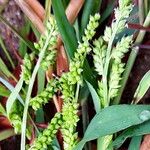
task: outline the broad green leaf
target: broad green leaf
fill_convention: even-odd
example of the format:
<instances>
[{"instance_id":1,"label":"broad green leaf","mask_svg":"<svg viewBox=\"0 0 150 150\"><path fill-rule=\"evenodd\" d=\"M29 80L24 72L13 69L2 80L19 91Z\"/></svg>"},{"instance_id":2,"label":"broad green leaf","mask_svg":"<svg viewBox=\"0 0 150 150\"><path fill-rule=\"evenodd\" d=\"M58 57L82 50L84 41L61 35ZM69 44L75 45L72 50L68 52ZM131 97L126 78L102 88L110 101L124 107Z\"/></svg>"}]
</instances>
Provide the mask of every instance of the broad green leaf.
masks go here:
<instances>
[{"instance_id":1,"label":"broad green leaf","mask_svg":"<svg viewBox=\"0 0 150 150\"><path fill-rule=\"evenodd\" d=\"M142 124L131 127L127 129L122 133L114 140L112 144L114 148L118 149L125 141L126 139L134 136L138 136L148 134L150 134L150 121L149 121L142 123Z\"/></svg>"},{"instance_id":2,"label":"broad green leaf","mask_svg":"<svg viewBox=\"0 0 150 150\"><path fill-rule=\"evenodd\" d=\"M0 114L4 115L5 116L6 116L6 112L4 108L0 102Z\"/></svg>"},{"instance_id":3,"label":"broad green leaf","mask_svg":"<svg viewBox=\"0 0 150 150\"><path fill-rule=\"evenodd\" d=\"M11 26L7 20L5 20L0 14L0 21L1 21L7 26L17 35L19 39L23 41L31 50L35 51L34 45L28 40L23 37L24 36L19 33L18 32L12 25Z\"/></svg>"},{"instance_id":4,"label":"broad green leaf","mask_svg":"<svg viewBox=\"0 0 150 150\"><path fill-rule=\"evenodd\" d=\"M113 134L117 132L125 129L134 125L140 124L150 119L150 106L146 105L114 105L103 109L97 114L95 116L90 123L85 133L83 138L75 148L74 150L81 150L86 142L92 140L99 138L104 136Z\"/></svg>"},{"instance_id":5,"label":"broad green leaf","mask_svg":"<svg viewBox=\"0 0 150 150\"><path fill-rule=\"evenodd\" d=\"M60 33L65 46L68 57L71 58L73 57L75 50L76 52L77 46L77 40L74 29L70 24L66 16L64 8L61 0L52 0L52 6L54 13L57 23L58 27Z\"/></svg>"},{"instance_id":6,"label":"broad green leaf","mask_svg":"<svg viewBox=\"0 0 150 150\"><path fill-rule=\"evenodd\" d=\"M140 150L140 145L142 140L142 136L137 136L133 137L130 143L128 150Z\"/></svg>"},{"instance_id":7,"label":"broad green leaf","mask_svg":"<svg viewBox=\"0 0 150 150\"><path fill-rule=\"evenodd\" d=\"M135 93L134 98L134 99L136 103L139 102L139 101L145 94L149 88L150 86L150 71L148 71L141 80Z\"/></svg>"},{"instance_id":8,"label":"broad green leaf","mask_svg":"<svg viewBox=\"0 0 150 150\"><path fill-rule=\"evenodd\" d=\"M86 82L92 97L94 105L96 112L97 113L101 110L100 103L100 99L96 91L92 85L87 81Z\"/></svg>"},{"instance_id":9,"label":"broad green leaf","mask_svg":"<svg viewBox=\"0 0 150 150\"><path fill-rule=\"evenodd\" d=\"M23 77L22 75L16 86L10 95L7 100L6 107L6 108L7 113L8 117L11 111L11 109L15 101L16 100L21 89L23 84Z\"/></svg>"},{"instance_id":10,"label":"broad green leaf","mask_svg":"<svg viewBox=\"0 0 150 150\"><path fill-rule=\"evenodd\" d=\"M8 97L10 93L5 87L1 86L0 87L0 96L7 97Z\"/></svg>"},{"instance_id":11,"label":"broad green leaf","mask_svg":"<svg viewBox=\"0 0 150 150\"><path fill-rule=\"evenodd\" d=\"M15 135L15 134L13 129L9 129L7 130L1 131L0 134L0 141L4 140L10 137Z\"/></svg>"}]
</instances>

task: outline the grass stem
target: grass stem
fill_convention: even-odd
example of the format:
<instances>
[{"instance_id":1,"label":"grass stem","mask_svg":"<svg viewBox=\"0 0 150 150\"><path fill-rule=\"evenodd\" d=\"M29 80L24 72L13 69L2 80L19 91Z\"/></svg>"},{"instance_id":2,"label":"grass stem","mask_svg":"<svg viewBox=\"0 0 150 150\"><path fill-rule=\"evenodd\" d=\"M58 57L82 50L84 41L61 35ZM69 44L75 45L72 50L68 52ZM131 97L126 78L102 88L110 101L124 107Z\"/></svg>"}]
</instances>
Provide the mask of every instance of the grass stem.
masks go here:
<instances>
[{"instance_id":1,"label":"grass stem","mask_svg":"<svg viewBox=\"0 0 150 150\"><path fill-rule=\"evenodd\" d=\"M52 30L47 39L43 48L44 49L41 49L38 60L32 74L32 76L29 82L29 85L26 98L25 103L24 111L23 116L22 127L21 142L21 150L25 150L26 138L26 131L27 115L28 111L29 103L30 100L33 87L36 76L37 73L40 66L40 64L44 56L46 50L48 46L50 38L51 38L53 30Z\"/></svg>"}]
</instances>

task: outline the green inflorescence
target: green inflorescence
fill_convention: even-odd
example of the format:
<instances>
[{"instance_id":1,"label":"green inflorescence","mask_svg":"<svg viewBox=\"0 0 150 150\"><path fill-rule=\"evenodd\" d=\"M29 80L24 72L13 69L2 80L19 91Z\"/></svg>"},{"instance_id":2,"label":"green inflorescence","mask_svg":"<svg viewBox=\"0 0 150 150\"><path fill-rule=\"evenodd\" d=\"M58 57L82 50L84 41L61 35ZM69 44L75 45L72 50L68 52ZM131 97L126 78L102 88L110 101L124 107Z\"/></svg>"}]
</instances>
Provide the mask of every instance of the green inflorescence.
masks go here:
<instances>
[{"instance_id":1,"label":"green inflorescence","mask_svg":"<svg viewBox=\"0 0 150 150\"><path fill-rule=\"evenodd\" d=\"M37 139L36 138L32 145L29 149L30 150L38 150L47 149L49 145L51 145L54 138L58 130L62 124L62 117L61 113L56 113L54 117L52 119L48 126L42 133L42 134L39 135Z\"/></svg>"},{"instance_id":2,"label":"green inflorescence","mask_svg":"<svg viewBox=\"0 0 150 150\"><path fill-rule=\"evenodd\" d=\"M59 89L59 84L57 80L58 79L51 79L48 83L46 88L39 94L35 97L30 100L30 107L31 105L33 109L36 110L37 110L42 107L42 105L46 104L53 96L56 91L57 93L58 87Z\"/></svg>"},{"instance_id":3,"label":"green inflorescence","mask_svg":"<svg viewBox=\"0 0 150 150\"><path fill-rule=\"evenodd\" d=\"M110 63L109 64L108 67L110 74L107 75L108 93L108 98L109 100L113 99L117 96L119 88L120 88L120 81L122 78L122 72L123 74L125 64L123 62L122 64L122 59L128 51L132 42L132 36L122 37L120 41L116 43L116 46L114 43L115 36L119 33L124 30L127 19L129 16L132 9L132 5L130 1L131 0L124 0L126 1L119 0L119 7L115 9L115 19L110 27L106 27L104 34L105 35L99 38L99 39L94 41L94 49L93 47L94 57L93 55L94 61L95 69L102 78L104 77L105 70L103 69L107 69L105 67L106 63ZM109 102L104 99L104 87L103 80L98 82L98 92L101 102L102 107L106 107L107 106ZM107 58L107 62L106 61Z\"/></svg>"},{"instance_id":4,"label":"green inflorescence","mask_svg":"<svg viewBox=\"0 0 150 150\"><path fill-rule=\"evenodd\" d=\"M76 129L77 123L79 119L77 114L78 106L77 100L75 94L76 84L78 84L77 87L82 84L82 77L83 67L84 61L86 56L91 50L89 42L93 37L95 33L95 30L98 26L98 22L100 18L101 17L97 14L94 14L96 15L90 17L90 20L88 26L87 24L87 29L85 29L85 36L83 36L82 40L84 42L80 43L77 49L77 52L75 52L73 60L70 63L69 72L62 75L61 79L60 77L60 82L62 89L62 96L64 101L62 111L63 119L63 123L62 127L61 127L64 140L64 149L67 150L72 150L75 145L76 145L77 141L77 136Z\"/></svg>"},{"instance_id":5,"label":"green inflorescence","mask_svg":"<svg viewBox=\"0 0 150 150\"><path fill-rule=\"evenodd\" d=\"M17 101L13 104L13 108L10 114L9 115L9 119L14 129L14 131L16 134L20 134L21 133L22 123L23 110L23 106ZM29 140L31 137L31 132L30 127L29 125L26 131L26 135Z\"/></svg>"},{"instance_id":6,"label":"green inflorescence","mask_svg":"<svg viewBox=\"0 0 150 150\"><path fill-rule=\"evenodd\" d=\"M93 50L94 54L93 56L94 60L95 70L99 73L97 74L102 75L104 70L104 66L106 55L107 46L105 42L101 36L99 39L94 41L94 46Z\"/></svg>"},{"instance_id":7,"label":"green inflorescence","mask_svg":"<svg viewBox=\"0 0 150 150\"><path fill-rule=\"evenodd\" d=\"M13 104L13 108L9 116L9 118L14 128L14 130L16 134L21 133L21 129L22 119L23 112L22 114L23 108L19 102L17 101Z\"/></svg>"},{"instance_id":8,"label":"green inflorescence","mask_svg":"<svg viewBox=\"0 0 150 150\"><path fill-rule=\"evenodd\" d=\"M46 40L50 33L51 35L52 33L52 36L49 42L49 44L48 49L47 49L44 57L42 62L41 63L41 67L45 70L46 70L55 63L56 52L56 48L57 40L58 31L55 19L52 16L47 23L46 25L47 31L46 30L45 34L41 35L40 39L39 39L38 43L34 43L35 48L39 51L43 48Z\"/></svg>"},{"instance_id":9,"label":"green inflorescence","mask_svg":"<svg viewBox=\"0 0 150 150\"><path fill-rule=\"evenodd\" d=\"M112 100L114 98L118 95L118 91L120 87L120 81L122 78L122 73L124 72L124 68L125 64L121 62L121 61L124 56L128 51L130 47L130 45L132 42L132 36L126 36L128 37L123 37L120 42L118 42L116 46L112 51L112 64L109 80L109 96Z\"/></svg>"},{"instance_id":10,"label":"green inflorescence","mask_svg":"<svg viewBox=\"0 0 150 150\"><path fill-rule=\"evenodd\" d=\"M33 64L34 53L30 54L30 55L26 53L25 57L24 58L22 68L22 72L23 78L26 84L29 84L29 81L31 77L32 72Z\"/></svg>"},{"instance_id":11,"label":"green inflorescence","mask_svg":"<svg viewBox=\"0 0 150 150\"><path fill-rule=\"evenodd\" d=\"M59 90L61 91L63 100L62 112L56 115L52 120L50 124L47 129L45 129L41 135L37 138L33 144L29 149L35 150L47 148L47 145L51 145L51 143L56 133L59 128L61 129L64 140L64 149L67 150L72 150L77 143L77 134L76 129L77 123L79 120L79 118L77 114L78 112L78 97L75 92L79 92L79 86L82 85L83 81L82 76L84 61L86 57L86 56L91 50L89 41L92 40L93 37L95 33L95 29L97 28L100 17L98 14L93 15L95 16L90 16L90 20L86 30L85 28L85 35L82 39L82 43L79 43L77 50L74 55L74 58L70 61L69 72L63 74L58 80L54 79L50 80L50 81L45 89L45 90L35 97L30 100L30 105L33 109L37 110L39 108L44 104L48 102L48 101L54 94L56 92ZM43 44L42 40L44 39L44 35L38 44L34 44L37 49ZM49 57L48 55L44 58L50 60L55 58ZM46 67L46 62L44 66ZM56 39L52 40L55 41Z\"/></svg>"}]
</instances>

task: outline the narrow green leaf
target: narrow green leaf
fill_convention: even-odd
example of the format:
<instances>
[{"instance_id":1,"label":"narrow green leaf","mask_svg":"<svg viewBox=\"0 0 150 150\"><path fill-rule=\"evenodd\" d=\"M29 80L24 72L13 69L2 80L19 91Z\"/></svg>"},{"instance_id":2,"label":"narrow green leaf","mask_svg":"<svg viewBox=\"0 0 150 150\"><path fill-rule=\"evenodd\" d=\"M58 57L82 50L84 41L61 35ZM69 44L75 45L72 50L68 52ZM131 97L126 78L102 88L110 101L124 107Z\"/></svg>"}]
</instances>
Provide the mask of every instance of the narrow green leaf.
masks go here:
<instances>
[{"instance_id":1,"label":"narrow green leaf","mask_svg":"<svg viewBox=\"0 0 150 150\"><path fill-rule=\"evenodd\" d=\"M75 148L74 150L81 150L83 145L84 142L84 145L87 141L94 140L94 139L108 135L110 135L127 128L134 125L140 124L150 119L150 106L146 105L116 105L112 106L105 108L102 110L96 115L95 116L90 123L85 133L83 138ZM81 142L81 146L80 144Z\"/></svg>"},{"instance_id":2,"label":"narrow green leaf","mask_svg":"<svg viewBox=\"0 0 150 150\"><path fill-rule=\"evenodd\" d=\"M8 78L13 76L10 72L5 64L1 58L0 59L0 71L3 72L4 75Z\"/></svg>"},{"instance_id":3,"label":"narrow green leaf","mask_svg":"<svg viewBox=\"0 0 150 150\"><path fill-rule=\"evenodd\" d=\"M0 87L0 96L7 97L8 97L10 93L5 87L1 86Z\"/></svg>"},{"instance_id":4,"label":"narrow green leaf","mask_svg":"<svg viewBox=\"0 0 150 150\"><path fill-rule=\"evenodd\" d=\"M87 81L86 82L88 87L90 91L93 101L96 112L97 113L101 110L100 103L100 99L96 91L92 85Z\"/></svg>"},{"instance_id":5,"label":"narrow green leaf","mask_svg":"<svg viewBox=\"0 0 150 150\"><path fill-rule=\"evenodd\" d=\"M38 93L37 91L38 94L43 91L45 84L45 71L40 67L38 71ZM41 123L39 122L44 122L44 112L42 108L40 108L40 109L36 111L36 122Z\"/></svg>"},{"instance_id":6,"label":"narrow green leaf","mask_svg":"<svg viewBox=\"0 0 150 150\"><path fill-rule=\"evenodd\" d=\"M52 143L52 146L53 150L60 150L61 149L58 141L56 137L55 137Z\"/></svg>"},{"instance_id":7,"label":"narrow green leaf","mask_svg":"<svg viewBox=\"0 0 150 150\"><path fill-rule=\"evenodd\" d=\"M54 13L57 23L59 31L61 34L62 39L64 43L67 53L68 57L71 58L74 56L74 52L76 51L77 47L77 40L74 29L70 24L66 16L64 8L61 0L52 0L52 6Z\"/></svg>"},{"instance_id":8,"label":"narrow green leaf","mask_svg":"<svg viewBox=\"0 0 150 150\"><path fill-rule=\"evenodd\" d=\"M10 95L7 100L6 107L7 115L9 115L11 111L11 109L15 101L16 100L19 93L22 87L23 83L23 77L22 75L16 86Z\"/></svg>"},{"instance_id":9,"label":"narrow green leaf","mask_svg":"<svg viewBox=\"0 0 150 150\"><path fill-rule=\"evenodd\" d=\"M0 141L4 140L10 137L15 135L15 134L13 129L9 129L7 130L1 131L0 134Z\"/></svg>"},{"instance_id":10,"label":"narrow green leaf","mask_svg":"<svg viewBox=\"0 0 150 150\"><path fill-rule=\"evenodd\" d=\"M150 86L150 71L148 71L143 77L140 82L135 93L134 98L135 102L138 103L139 101L145 94L146 93Z\"/></svg>"},{"instance_id":11,"label":"narrow green leaf","mask_svg":"<svg viewBox=\"0 0 150 150\"><path fill-rule=\"evenodd\" d=\"M115 0L111 0L110 3L109 3L104 11L101 16L100 23L101 23L106 19L108 19L106 18L110 16L109 15L113 12L115 4Z\"/></svg>"},{"instance_id":12,"label":"narrow green leaf","mask_svg":"<svg viewBox=\"0 0 150 150\"><path fill-rule=\"evenodd\" d=\"M7 81L4 79L0 77L0 82L3 84L12 92L14 91L14 87ZM18 95L17 98L20 102L21 103L24 105L24 101L22 99L20 95Z\"/></svg>"},{"instance_id":13,"label":"narrow green leaf","mask_svg":"<svg viewBox=\"0 0 150 150\"><path fill-rule=\"evenodd\" d=\"M0 102L0 113L5 116L6 116L6 112L4 108Z\"/></svg>"},{"instance_id":14,"label":"narrow green leaf","mask_svg":"<svg viewBox=\"0 0 150 150\"><path fill-rule=\"evenodd\" d=\"M19 38L21 40L32 50L35 51L34 45L28 40L23 37L24 36L19 33L18 32L14 27L10 25L8 21L6 20L0 15L0 21L1 21L13 31Z\"/></svg>"},{"instance_id":15,"label":"narrow green leaf","mask_svg":"<svg viewBox=\"0 0 150 150\"><path fill-rule=\"evenodd\" d=\"M2 37L0 37L0 44L5 54L11 65L14 70L15 66L12 59L9 54L8 50L7 50L3 41Z\"/></svg>"},{"instance_id":16,"label":"narrow green leaf","mask_svg":"<svg viewBox=\"0 0 150 150\"><path fill-rule=\"evenodd\" d=\"M60 0L52 0L52 5L54 12L58 27L60 33L65 46L66 52L68 56L69 59L72 59L74 55L74 53L76 50L78 45L76 36L73 26L71 26L67 19L63 6L62 1ZM92 72L87 61L87 59L84 64L84 70L83 75L86 79L87 80L94 85L95 85L94 77Z\"/></svg>"},{"instance_id":17,"label":"narrow green leaf","mask_svg":"<svg viewBox=\"0 0 150 150\"><path fill-rule=\"evenodd\" d=\"M38 71L38 94L43 91L45 84L45 71L40 67Z\"/></svg>"},{"instance_id":18,"label":"narrow green leaf","mask_svg":"<svg viewBox=\"0 0 150 150\"><path fill-rule=\"evenodd\" d=\"M112 144L115 149L117 149L124 143L126 139L134 136L138 136L148 134L150 134L150 121L149 121L142 123L142 124L131 127L127 129L123 132L114 140Z\"/></svg>"},{"instance_id":19,"label":"narrow green leaf","mask_svg":"<svg viewBox=\"0 0 150 150\"><path fill-rule=\"evenodd\" d=\"M142 136L137 136L133 137L130 143L128 150L140 150L140 145L142 140Z\"/></svg>"},{"instance_id":20,"label":"narrow green leaf","mask_svg":"<svg viewBox=\"0 0 150 150\"><path fill-rule=\"evenodd\" d=\"M27 51L27 47L26 43L21 40L19 42L19 52L22 57L23 59ZM30 31L31 25L30 27L30 22L27 18L25 24L22 28L21 31L22 36L23 35L28 35L28 34Z\"/></svg>"},{"instance_id":21,"label":"narrow green leaf","mask_svg":"<svg viewBox=\"0 0 150 150\"><path fill-rule=\"evenodd\" d=\"M45 22L50 18L51 12L51 7L52 3L51 5L51 0L46 0L45 5L45 15L44 22Z\"/></svg>"}]
</instances>

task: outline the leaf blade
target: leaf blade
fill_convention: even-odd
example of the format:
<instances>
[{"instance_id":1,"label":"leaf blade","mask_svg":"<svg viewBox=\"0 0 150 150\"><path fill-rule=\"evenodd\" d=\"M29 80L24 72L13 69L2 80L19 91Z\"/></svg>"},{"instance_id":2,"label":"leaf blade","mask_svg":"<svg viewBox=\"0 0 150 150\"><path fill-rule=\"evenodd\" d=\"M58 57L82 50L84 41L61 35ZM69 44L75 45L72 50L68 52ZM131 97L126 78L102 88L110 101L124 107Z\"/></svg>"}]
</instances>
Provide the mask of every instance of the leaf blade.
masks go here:
<instances>
[{"instance_id":1,"label":"leaf blade","mask_svg":"<svg viewBox=\"0 0 150 150\"><path fill-rule=\"evenodd\" d=\"M9 97L8 97L6 105L6 110L8 117L10 113L11 111L11 109L14 103L18 96L18 94L20 91L22 87L23 83L23 77L22 75L16 86L13 90Z\"/></svg>"},{"instance_id":2,"label":"leaf blade","mask_svg":"<svg viewBox=\"0 0 150 150\"><path fill-rule=\"evenodd\" d=\"M140 150L140 146L142 138L142 136L137 136L133 137L130 143L128 150Z\"/></svg>"},{"instance_id":3,"label":"leaf blade","mask_svg":"<svg viewBox=\"0 0 150 150\"><path fill-rule=\"evenodd\" d=\"M98 95L96 91L92 85L87 81L86 82L92 97L94 105L96 112L97 114L101 109L100 104L100 100Z\"/></svg>"},{"instance_id":4,"label":"leaf blade","mask_svg":"<svg viewBox=\"0 0 150 150\"><path fill-rule=\"evenodd\" d=\"M150 86L150 69L143 77L140 82L136 90L134 97L134 99L136 103L140 101L140 100L146 93Z\"/></svg>"},{"instance_id":5,"label":"leaf blade","mask_svg":"<svg viewBox=\"0 0 150 150\"><path fill-rule=\"evenodd\" d=\"M88 141L96 139L96 138L112 134L122 130L134 125L140 124L147 120L148 119L150 119L150 106L146 105L116 105L112 106L105 108L102 110L96 115L95 116L90 123L85 133L84 137L75 148L74 150L78 150L83 148L78 146L80 146L80 142L82 146L84 144Z\"/></svg>"},{"instance_id":6,"label":"leaf blade","mask_svg":"<svg viewBox=\"0 0 150 150\"><path fill-rule=\"evenodd\" d=\"M75 50L76 52L77 46L77 40L74 29L70 24L66 16L63 5L61 0L52 0L52 7L54 11L54 13L57 23L59 31L61 34L62 39L64 43L68 57L71 58L73 57Z\"/></svg>"},{"instance_id":7,"label":"leaf blade","mask_svg":"<svg viewBox=\"0 0 150 150\"><path fill-rule=\"evenodd\" d=\"M150 121L149 121L142 123L142 124L131 127L128 129L127 129L123 132L114 140L112 144L114 148L118 149L125 141L126 139L134 136L138 136L148 134L150 134Z\"/></svg>"},{"instance_id":8,"label":"leaf blade","mask_svg":"<svg viewBox=\"0 0 150 150\"><path fill-rule=\"evenodd\" d=\"M10 137L15 135L15 134L13 129L9 129L7 130L1 131L0 134L0 141L4 140Z\"/></svg>"}]
</instances>

